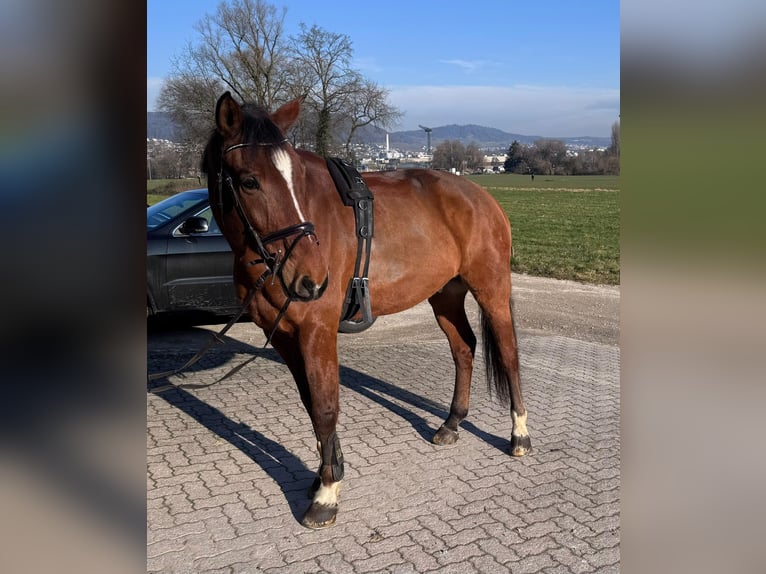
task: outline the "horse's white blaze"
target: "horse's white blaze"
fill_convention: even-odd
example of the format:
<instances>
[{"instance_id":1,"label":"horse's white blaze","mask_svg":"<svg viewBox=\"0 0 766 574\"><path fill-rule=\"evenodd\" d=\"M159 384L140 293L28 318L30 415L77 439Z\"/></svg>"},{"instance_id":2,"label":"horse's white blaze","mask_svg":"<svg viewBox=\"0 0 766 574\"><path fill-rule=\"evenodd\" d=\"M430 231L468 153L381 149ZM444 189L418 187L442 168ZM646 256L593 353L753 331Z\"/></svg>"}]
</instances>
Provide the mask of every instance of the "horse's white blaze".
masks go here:
<instances>
[{"instance_id":1,"label":"horse's white blaze","mask_svg":"<svg viewBox=\"0 0 766 574\"><path fill-rule=\"evenodd\" d=\"M295 193L293 180L292 163L289 155L284 149L274 149L272 156L274 165L283 177L289 189L294 205L299 217L299 221L302 222L307 221L301 210Z\"/></svg>"},{"instance_id":2,"label":"horse's white blaze","mask_svg":"<svg viewBox=\"0 0 766 574\"><path fill-rule=\"evenodd\" d=\"M527 414L519 415L514 411L512 411L512 415L513 425L512 435L517 436L528 436L528 432L526 426Z\"/></svg>"},{"instance_id":3,"label":"horse's white blaze","mask_svg":"<svg viewBox=\"0 0 766 574\"><path fill-rule=\"evenodd\" d=\"M322 484L315 494L314 497L313 502L328 506L333 506L338 505L339 499L339 494L342 481L332 483L329 487Z\"/></svg>"}]
</instances>

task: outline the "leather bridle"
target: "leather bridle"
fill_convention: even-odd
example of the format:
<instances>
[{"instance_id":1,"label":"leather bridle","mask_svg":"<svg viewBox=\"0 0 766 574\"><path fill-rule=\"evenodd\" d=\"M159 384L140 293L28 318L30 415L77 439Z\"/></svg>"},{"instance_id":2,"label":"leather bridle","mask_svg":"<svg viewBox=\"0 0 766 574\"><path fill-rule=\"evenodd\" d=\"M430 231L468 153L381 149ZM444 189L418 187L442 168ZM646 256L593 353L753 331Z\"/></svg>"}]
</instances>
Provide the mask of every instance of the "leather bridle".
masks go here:
<instances>
[{"instance_id":1,"label":"leather bridle","mask_svg":"<svg viewBox=\"0 0 766 574\"><path fill-rule=\"evenodd\" d=\"M284 139L274 143L241 143L230 146L222 150L220 168L218 174L218 203L219 211L223 214L223 196L225 183L231 195L235 209L245 229L246 240L259 257L246 263L248 267L264 263L266 269L251 287L245 300L249 302L251 293L262 288L269 276L279 278L284 293L287 299L280 311L265 345L268 345L289 305L296 297L285 281L282 272L285 263L293 252L299 241L305 237L312 237L317 245L319 244L313 222L306 221L277 230L264 236L260 235L252 225L242 204L240 196L231 176L224 167L224 156L229 152L235 149L252 146L267 147L278 146L288 141ZM283 254L281 249L277 249L275 254L267 249L268 244L293 238Z\"/></svg>"},{"instance_id":2,"label":"leather bridle","mask_svg":"<svg viewBox=\"0 0 766 574\"><path fill-rule=\"evenodd\" d=\"M149 382L179 374L200 360L210 348L223 341L222 337L239 319L249 307L255 295L264 285L269 276L279 278L286 300L279 313L263 347L268 346L289 306L296 296L288 287L282 275L283 265L292 253L297 243L304 237L313 237L317 245L319 244L312 222L303 222L283 228L262 237L251 224L243 207L231 175L225 170L223 156L234 149L251 146L271 147L281 145L289 140L285 139L274 143L241 143L230 146L222 150L220 165L217 177L218 188L217 201L219 213L223 214L223 185L225 181L231 195L235 209L244 227L247 240L260 258L247 262L247 267L263 263L267 268L250 287L237 314L232 317L219 333L213 335L209 343L183 365L173 370L148 375ZM177 385L169 382L165 385L151 387L150 392L159 393L175 387L200 388L207 387L223 379L203 385ZM268 244L294 237L284 254L278 249L276 254L270 252L267 248Z\"/></svg>"}]
</instances>

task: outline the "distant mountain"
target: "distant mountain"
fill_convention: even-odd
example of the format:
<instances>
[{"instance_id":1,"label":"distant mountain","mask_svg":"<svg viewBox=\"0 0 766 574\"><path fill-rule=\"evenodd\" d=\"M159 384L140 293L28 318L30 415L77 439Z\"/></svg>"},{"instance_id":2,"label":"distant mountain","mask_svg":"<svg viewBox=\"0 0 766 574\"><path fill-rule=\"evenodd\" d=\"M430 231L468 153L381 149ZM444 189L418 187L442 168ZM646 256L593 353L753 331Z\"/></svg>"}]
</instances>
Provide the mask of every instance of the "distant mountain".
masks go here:
<instances>
[{"instance_id":1,"label":"distant mountain","mask_svg":"<svg viewBox=\"0 0 766 574\"><path fill-rule=\"evenodd\" d=\"M178 135L180 131L167 112L147 112L147 138L160 139L172 141L177 141Z\"/></svg>"},{"instance_id":2,"label":"distant mountain","mask_svg":"<svg viewBox=\"0 0 766 574\"><path fill-rule=\"evenodd\" d=\"M467 125L452 125L432 127L431 140L432 149L445 140L458 140L464 145L475 143L482 148L507 150L514 139L527 146L543 136L510 133L494 128L471 124ZM164 112L147 112L147 137L175 141L179 131L171 119L169 114ZM414 151L425 147L427 142L426 133L421 129L415 130L389 132L389 147L405 151ZM611 137L599 137L583 136L581 137L559 137L547 139L559 139L569 146L589 148L600 147L608 147L611 143ZM386 130L372 126L366 126L356 131L355 138L359 143L384 146L386 141Z\"/></svg>"},{"instance_id":3,"label":"distant mountain","mask_svg":"<svg viewBox=\"0 0 766 574\"><path fill-rule=\"evenodd\" d=\"M431 137L432 149L445 140L457 140L464 145L475 143L482 148L494 148L507 149L515 139L526 146L532 143L544 136L510 133L494 128L472 124L466 125L450 125L432 128ZM389 147L403 150L416 150L425 146L427 142L426 132L421 129L415 130L389 132ZM611 137L602 137L584 136L580 137L564 137L546 138L563 140L565 144L574 147L608 147L611 143ZM357 140L362 143L380 145L385 145L386 131L372 126L368 126L357 131Z\"/></svg>"},{"instance_id":4,"label":"distant mountain","mask_svg":"<svg viewBox=\"0 0 766 574\"><path fill-rule=\"evenodd\" d=\"M465 145L472 142L482 147L508 147L514 139L526 144L534 142L537 137L518 134L509 134L498 129L471 124L467 125L452 125L431 128L431 148L446 140L457 140ZM402 150L416 150L426 145L427 141L426 133L422 129L417 130L389 132L389 143L390 147ZM370 144L385 145L386 134L385 130L373 127L368 127L359 130L357 139L362 143Z\"/></svg>"}]
</instances>

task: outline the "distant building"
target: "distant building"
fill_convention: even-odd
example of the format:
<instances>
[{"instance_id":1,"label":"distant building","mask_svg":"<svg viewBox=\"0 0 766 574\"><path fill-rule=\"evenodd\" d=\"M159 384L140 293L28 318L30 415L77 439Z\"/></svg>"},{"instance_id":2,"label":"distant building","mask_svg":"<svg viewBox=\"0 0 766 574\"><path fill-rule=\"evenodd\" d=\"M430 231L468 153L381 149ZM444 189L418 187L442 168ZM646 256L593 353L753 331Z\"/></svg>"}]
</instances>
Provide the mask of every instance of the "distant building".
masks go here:
<instances>
[{"instance_id":1,"label":"distant building","mask_svg":"<svg viewBox=\"0 0 766 574\"><path fill-rule=\"evenodd\" d=\"M486 173L501 173L505 171L504 166L508 154L490 154L483 157L482 170Z\"/></svg>"}]
</instances>

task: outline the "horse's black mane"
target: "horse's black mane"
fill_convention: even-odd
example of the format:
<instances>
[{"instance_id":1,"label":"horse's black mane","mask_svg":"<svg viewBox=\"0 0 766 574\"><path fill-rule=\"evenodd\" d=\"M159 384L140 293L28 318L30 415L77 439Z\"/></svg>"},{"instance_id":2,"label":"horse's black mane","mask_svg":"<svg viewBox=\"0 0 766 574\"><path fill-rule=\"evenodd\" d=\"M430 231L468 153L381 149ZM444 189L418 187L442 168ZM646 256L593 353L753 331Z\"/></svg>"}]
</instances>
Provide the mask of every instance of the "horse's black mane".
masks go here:
<instances>
[{"instance_id":1,"label":"horse's black mane","mask_svg":"<svg viewBox=\"0 0 766 574\"><path fill-rule=\"evenodd\" d=\"M278 146L283 142L284 136L270 118L267 110L262 106L252 103L242 104L243 117L242 134L242 141L236 143L251 143ZM214 173L219 167L223 142L220 134L214 128L203 154L201 169L204 174Z\"/></svg>"},{"instance_id":2,"label":"horse's black mane","mask_svg":"<svg viewBox=\"0 0 766 574\"><path fill-rule=\"evenodd\" d=\"M263 107L256 104L249 103L242 106L243 116L243 143L247 142L256 143L263 145L279 145L285 137L271 119L267 110Z\"/></svg>"}]
</instances>

